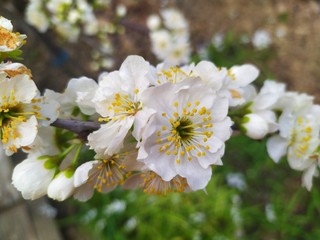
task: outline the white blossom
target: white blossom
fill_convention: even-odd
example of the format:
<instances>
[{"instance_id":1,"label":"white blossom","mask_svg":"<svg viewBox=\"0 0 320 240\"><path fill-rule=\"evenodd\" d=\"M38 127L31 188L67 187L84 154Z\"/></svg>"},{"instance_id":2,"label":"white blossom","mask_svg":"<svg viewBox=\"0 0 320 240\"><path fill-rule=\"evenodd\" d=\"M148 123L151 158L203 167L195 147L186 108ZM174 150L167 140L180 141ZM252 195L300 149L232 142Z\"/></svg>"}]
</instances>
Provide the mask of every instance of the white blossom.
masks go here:
<instances>
[{"instance_id":1,"label":"white blossom","mask_svg":"<svg viewBox=\"0 0 320 240\"><path fill-rule=\"evenodd\" d=\"M19 48L23 45L25 41L26 35L12 32L13 31L13 27L10 20L7 19L1 16L0 17L0 32L1 36L0 41L0 52L10 52L15 50Z\"/></svg>"},{"instance_id":2,"label":"white blossom","mask_svg":"<svg viewBox=\"0 0 320 240\"><path fill-rule=\"evenodd\" d=\"M270 34L265 30L257 30L254 34L253 38L252 39L252 43L255 48L259 50L264 49L269 47L272 42L272 40Z\"/></svg>"},{"instance_id":3,"label":"white blossom","mask_svg":"<svg viewBox=\"0 0 320 240\"><path fill-rule=\"evenodd\" d=\"M218 97L212 90L202 83L200 79L191 78L178 84L166 83L156 87L150 88L146 91L142 99L145 106L151 108L156 109L156 112L146 126L139 151L138 160L143 162L153 171L159 175L165 181L169 181L177 175L186 178L189 185L192 190L202 189L206 186L211 177L211 164L222 165L221 158L224 153L224 142L230 137L231 131L230 127L231 123L230 119L226 116L228 111L228 103L227 99Z\"/></svg>"},{"instance_id":4,"label":"white blossom","mask_svg":"<svg viewBox=\"0 0 320 240\"><path fill-rule=\"evenodd\" d=\"M150 68L148 63L142 58L137 56L129 56L122 64L119 71L116 71L102 75L99 82L99 86L94 101L96 107L96 111L102 116L101 121L107 121L107 123L101 125L100 129L92 133L88 137L88 141L91 148L103 155L112 155L121 149L123 145L123 141L132 126L134 127L133 135L138 141L140 137L140 130L144 125L144 124L152 113L152 111L140 113L142 107L141 102L141 95L149 85L149 82L146 76Z\"/></svg>"}]
</instances>

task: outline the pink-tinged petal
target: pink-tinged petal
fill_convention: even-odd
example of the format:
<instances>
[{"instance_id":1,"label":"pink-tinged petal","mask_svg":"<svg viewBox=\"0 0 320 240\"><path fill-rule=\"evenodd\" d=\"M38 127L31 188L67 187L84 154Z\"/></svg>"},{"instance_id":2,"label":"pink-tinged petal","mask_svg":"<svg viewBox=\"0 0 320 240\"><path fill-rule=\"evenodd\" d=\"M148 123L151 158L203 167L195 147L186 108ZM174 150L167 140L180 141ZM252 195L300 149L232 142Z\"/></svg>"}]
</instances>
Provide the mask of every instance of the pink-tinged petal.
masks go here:
<instances>
[{"instance_id":1,"label":"pink-tinged petal","mask_svg":"<svg viewBox=\"0 0 320 240\"><path fill-rule=\"evenodd\" d=\"M94 186L86 184L83 185L77 188L76 189L73 195L73 197L79 201L83 202L87 201L91 198L92 198L94 191Z\"/></svg>"},{"instance_id":2,"label":"pink-tinged petal","mask_svg":"<svg viewBox=\"0 0 320 240\"><path fill-rule=\"evenodd\" d=\"M277 163L278 163L282 156L286 155L288 144L288 143L286 139L276 135L277 136L273 136L267 140L267 149L268 153L272 160L273 160Z\"/></svg>"}]
</instances>

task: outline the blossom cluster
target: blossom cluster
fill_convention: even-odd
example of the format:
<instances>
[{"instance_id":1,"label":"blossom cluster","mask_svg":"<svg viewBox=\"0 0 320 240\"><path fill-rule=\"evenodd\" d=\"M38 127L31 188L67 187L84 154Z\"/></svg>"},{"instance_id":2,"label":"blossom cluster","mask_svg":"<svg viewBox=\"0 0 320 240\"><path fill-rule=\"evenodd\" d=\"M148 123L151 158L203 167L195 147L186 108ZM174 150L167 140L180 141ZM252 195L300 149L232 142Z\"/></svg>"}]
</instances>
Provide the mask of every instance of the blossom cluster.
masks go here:
<instances>
[{"instance_id":1,"label":"blossom cluster","mask_svg":"<svg viewBox=\"0 0 320 240\"><path fill-rule=\"evenodd\" d=\"M270 156L276 163L286 154L290 166L296 170L303 171L303 185L310 190L312 185L312 178L318 174L319 154L319 124L317 120L320 115L320 106L313 103L313 96L286 91L285 85L267 79L259 92L252 83L259 77L259 70L252 64L237 65L230 68L219 67L208 61L183 65L179 67L169 62L163 62L154 66L140 56L132 55L124 60L119 70L101 73L97 81L86 77L72 78L62 94L47 89L42 96L32 79L31 71L20 63L0 62L0 135L3 149L8 156L20 150L27 154L26 159L16 166L13 172L12 183L22 194L25 199L35 199L45 195L57 200L62 201L70 197L83 201L90 199L95 192L109 192L119 186L128 189L141 188L145 192L151 194L165 194L171 192L185 192L205 189L212 176L212 165L221 165L225 149L225 143L232 135L234 129L256 140L268 137L267 148ZM10 21L0 17L0 30L5 41L0 42L0 53L12 52L20 48L26 36L12 32L12 25Z\"/></svg>"},{"instance_id":2,"label":"blossom cluster","mask_svg":"<svg viewBox=\"0 0 320 240\"><path fill-rule=\"evenodd\" d=\"M101 67L106 68L111 68L113 65L113 61L111 57L113 53L113 49L111 40L109 36L117 31L117 27L114 19L125 17L126 11L125 6L120 4L116 6L116 10L114 16L109 20L100 17L94 10L107 10L112 13L110 0L97 0L93 1L83 0L50 0L46 1L36 0L30 0L26 9L26 21L40 32L43 33L51 29L57 32L63 39L73 43L79 40L80 34L91 37L94 36L98 38L98 42L95 46L95 50L92 51L92 60L91 67L93 70L97 70Z\"/></svg>"},{"instance_id":3,"label":"blossom cluster","mask_svg":"<svg viewBox=\"0 0 320 240\"><path fill-rule=\"evenodd\" d=\"M171 8L161 10L160 16L155 14L149 16L147 20L147 25L150 31L150 38L152 47L152 51L156 56L159 60L168 62L173 65L182 64L188 63L190 59L191 49L189 38L189 30L188 23L183 15L179 10Z\"/></svg>"}]
</instances>

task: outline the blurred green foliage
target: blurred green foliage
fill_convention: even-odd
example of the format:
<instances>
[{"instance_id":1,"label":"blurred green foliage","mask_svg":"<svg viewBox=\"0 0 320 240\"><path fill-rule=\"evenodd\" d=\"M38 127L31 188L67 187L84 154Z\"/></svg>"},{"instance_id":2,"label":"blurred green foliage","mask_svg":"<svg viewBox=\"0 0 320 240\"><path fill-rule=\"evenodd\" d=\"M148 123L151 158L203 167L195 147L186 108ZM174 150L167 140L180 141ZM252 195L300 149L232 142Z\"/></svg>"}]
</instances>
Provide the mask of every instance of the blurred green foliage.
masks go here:
<instances>
[{"instance_id":1,"label":"blurred green foliage","mask_svg":"<svg viewBox=\"0 0 320 240\"><path fill-rule=\"evenodd\" d=\"M224 166L214 166L212 179L205 191L179 194L175 193L164 196L149 196L140 191L126 191L118 189L108 194L96 194L89 202L81 203L72 200L68 202L78 210L71 216L60 220L61 225L77 224L79 230L90 235L90 239L113 239L117 240L128 239L160 239L188 240L213 239L217 240L234 239L269 239L320 239L320 229L318 225L320 214L320 193L318 189L319 181L315 179L313 188L311 192L301 187L301 172L291 170L284 158L279 164L274 163L268 156L266 149L266 140L256 141L241 135L233 136L227 143L225 155L223 159ZM256 64L261 70L260 83L267 78L272 76L268 69L268 62L274 55L272 48L257 51L249 44L244 44L236 37L231 32L224 37L223 46L218 49L211 43L206 49L207 57L218 66L228 66L250 62ZM243 176L242 185L228 183L228 176L235 173ZM200 60L200 54L192 59L196 62Z\"/></svg>"}]
</instances>

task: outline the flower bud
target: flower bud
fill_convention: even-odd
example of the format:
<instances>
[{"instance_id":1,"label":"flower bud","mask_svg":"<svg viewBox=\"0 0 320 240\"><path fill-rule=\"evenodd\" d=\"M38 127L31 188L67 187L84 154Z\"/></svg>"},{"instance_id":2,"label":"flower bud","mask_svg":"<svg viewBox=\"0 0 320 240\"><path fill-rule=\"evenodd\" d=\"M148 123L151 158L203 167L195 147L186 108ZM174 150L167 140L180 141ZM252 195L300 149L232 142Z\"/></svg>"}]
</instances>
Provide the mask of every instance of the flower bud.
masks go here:
<instances>
[{"instance_id":1,"label":"flower bud","mask_svg":"<svg viewBox=\"0 0 320 240\"><path fill-rule=\"evenodd\" d=\"M244 116L241 126L247 136L253 139L262 139L268 132L268 125L266 121L263 118L256 114L248 114Z\"/></svg>"},{"instance_id":2,"label":"flower bud","mask_svg":"<svg viewBox=\"0 0 320 240\"><path fill-rule=\"evenodd\" d=\"M67 170L59 173L51 182L48 187L47 193L50 198L60 201L63 201L72 195L74 188L73 181L74 183L74 171L72 170Z\"/></svg>"}]
</instances>

